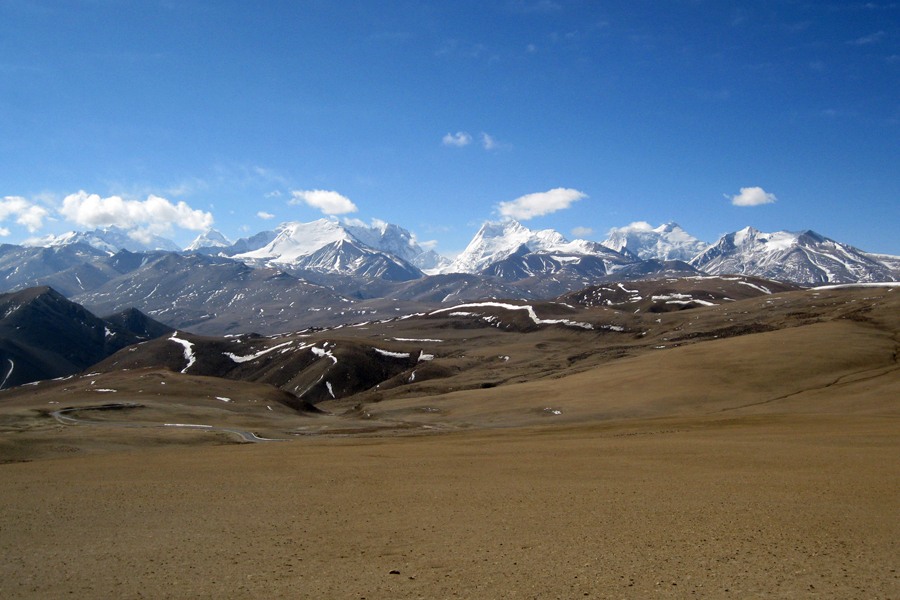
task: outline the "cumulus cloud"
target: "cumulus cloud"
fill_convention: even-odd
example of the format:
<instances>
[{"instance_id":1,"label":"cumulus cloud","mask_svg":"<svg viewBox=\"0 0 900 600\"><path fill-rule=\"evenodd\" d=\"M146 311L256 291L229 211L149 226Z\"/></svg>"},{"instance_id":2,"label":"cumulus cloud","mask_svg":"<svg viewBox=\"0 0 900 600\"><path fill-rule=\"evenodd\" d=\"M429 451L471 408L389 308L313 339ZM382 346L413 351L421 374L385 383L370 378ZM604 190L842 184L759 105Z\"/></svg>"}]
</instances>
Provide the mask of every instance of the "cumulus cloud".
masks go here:
<instances>
[{"instance_id":1,"label":"cumulus cloud","mask_svg":"<svg viewBox=\"0 0 900 600\"><path fill-rule=\"evenodd\" d=\"M42 207L36 205L22 197L14 196L6 196L0 202L0 223L11 217L15 217L15 222L26 227L32 233L43 226L43 219L48 215L49 211ZM10 235L10 231L6 228L0 228L0 235L5 236Z\"/></svg>"},{"instance_id":2,"label":"cumulus cloud","mask_svg":"<svg viewBox=\"0 0 900 600\"><path fill-rule=\"evenodd\" d=\"M358 211L357 206L346 197L334 191L317 190L303 191L291 191L294 197L288 204L299 204L304 203L319 210L327 215L333 215L344 214Z\"/></svg>"},{"instance_id":3,"label":"cumulus cloud","mask_svg":"<svg viewBox=\"0 0 900 600\"><path fill-rule=\"evenodd\" d=\"M529 194L508 202L501 202L498 207L499 213L504 216L520 220L526 220L568 208L573 202L588 196L578 190L561 188L556 188L546 192Z\"/></svg>"},{"instance_id":4,"label":"cumulus cloud","mask_svg":"<svg viewBox=\"0 0 900 600\"><path fill-rule=\"evenodd\" d=\"M655 228L647 222L641 221L636 221L638 222L633 222L627 226L620 229L614 228L613 227L613 231L625 231L646 232L651 231Z\"/></svg>"},{"instance_id":5,"label":"cumulus cloud","mask_svg":"<svg viewBox=\"0 0 900 600\"><path fill-rule=\"evenodd\" d=\"M443 137L442 142L443 145L448 146L464 147L472 142L472 138L470 134L461 131L454 134L448 133Z\"/></svg>"},{"instance_id":6,"label":"cumulus cloud","mask_svg":"<svg viewBox=\"0 0 900 600\"><path fill-rule=\"evenodd\" d=\"M259 211L257 214L258 217L262 219L267 220L271 219L275 217L275 215L264 211Z\"/></svg>"},{"instance_id":7,"label":"cumulus cloud","mask_svg":"<svg viewBox=\"0 0 900 600\"><path fill-rule=\"evenodd\" d=\"M212 213L193 209L183 201L173 204L166 199L150 194L146 201L126 200L118 196L103 198L96 194L80 191L64 198L59 212L69 220L83 226L92 227L114 226L131 230L143 226L142 232L164 232L170 230L173 225L184 229L195 230L205 230L214 224ZM139 232L134 235L143 235Z\"/></svg>"},{"instance_id":8,"label":"cumulus cloud","mask_svg":"<svg viewBox=\"0 0 900 600\"><path fill-rule=\"evenodd\" d=\"M732 197L732 204L736 206L754 206L775 203L777 199L774 194L767 193L759 187L740 188L740 194Z\"/></svg>"},{"instance_id":9,"label":"cumulus cloud","mask_svg":"<svg viewBox=\"0 0 900 600\"><path fill-rule=\"evenodd\" d=\"M573 236L577 238L581 238L589 236L594 233L592 228L579 226L574 228L571 232Z\"/></svg>"}]
</instances>

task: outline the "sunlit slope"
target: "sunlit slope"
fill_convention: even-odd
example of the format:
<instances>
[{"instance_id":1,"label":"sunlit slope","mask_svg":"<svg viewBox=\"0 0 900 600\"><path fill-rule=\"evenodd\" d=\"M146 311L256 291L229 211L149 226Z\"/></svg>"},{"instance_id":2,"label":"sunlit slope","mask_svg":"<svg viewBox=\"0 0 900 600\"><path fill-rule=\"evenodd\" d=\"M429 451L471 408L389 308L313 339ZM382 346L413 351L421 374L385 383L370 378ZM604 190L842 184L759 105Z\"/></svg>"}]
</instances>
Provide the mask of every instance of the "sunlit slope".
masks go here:
<instances>
[{"instance_id":1,"label":"sunlit slope","mask_svg":"<svg viewBox=\"0 0 900 600\"><path fill-rule=\"evenodd\" d=\"M490 389L453 392L440 397L414 398L384 402L369 408L374 419L401 415L408 420L430 420L477 426L496 426L622 418L728 414L798 412L900 414L900 375L895 357L900 348L892 333L867 324L846 320L826 322L666 349L614 361L577 374Z\"/></svg>"}]
</instances>

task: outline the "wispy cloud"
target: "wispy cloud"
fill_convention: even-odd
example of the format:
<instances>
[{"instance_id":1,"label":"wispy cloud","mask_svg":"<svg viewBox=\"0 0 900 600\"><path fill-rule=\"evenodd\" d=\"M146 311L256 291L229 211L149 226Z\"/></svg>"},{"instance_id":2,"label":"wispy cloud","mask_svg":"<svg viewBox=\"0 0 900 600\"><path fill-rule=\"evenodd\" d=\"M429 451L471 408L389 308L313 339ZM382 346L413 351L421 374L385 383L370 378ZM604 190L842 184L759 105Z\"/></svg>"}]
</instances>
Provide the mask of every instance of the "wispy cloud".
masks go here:
<instances>
[{"instance_id":1,"label":"wispy cloud","mask_svg":"<svg viewBox=\"0 0 900 600\"><path fill-rule=\"evenodd\" d=\"M300 204L304 203L319 210L327 215L336 215L349 213L358 211L357 206L346 197L334 191L316 190L302 191L291 191L294 197L288 204Z\"/></svg>"},{"instance_id":2,"label":"wispy cloud","mask_svg":"<svg viewBox=\"0 0 900 600\"><path fill-rule=\"evenodd\" d=\"M572 235L578 238L583 238L589 236L593 234L593 229L586 227L578 226L571 230Z\"/></svg>"},{"instance_id":3,"label":"wispy cloud","mask_svg":"<svg viewBox=\"0 0 900 600\"><path fill-rule=\"evenodd\" d=\"M447 133L442 140L442 144L446 146L464 147L472 142L472 136L466 132L460 131L455 134Z\"/></svg>"},{"instance_id":4,"label":"wispy cloud","mask_svg":"<svg viewBox=\"0 0 900 600\"><path fill-rule=\"evenodd\" d=\"M486 150L490 150L498 148L499 146L498 142L491 136L489 134L482 132L481 136L482 138L482 145Z\"/></svg>"},{"instance_id":5,"label":"wispy cloud","mask_svg":"<svg viewBox=\"0 0 900 600\"><path fill-rule=\"evenodd\" d=\"M258 217L265 220L269 220L275 217L275 215L264 211L260 211L257 213L257 217Z\"/></svg>"},{"instance_id":6,"label":"wispy cloud","mask_svg":"<svg viewBox=\"0 0 900 600\"><path fill-rule=\"evenodd\" d=\"M757 187L740 188L740 194L731 197L731 203L736 206L755 206L773 203L777 201L775 194L767 193L761 188ZM726 198L730 197L726 194Z\"/></svg>"},{"instance_id":7,"label":"wispy cloud","mask_svg":"<svg viewBox=\"0 0 900 600\"><path fill-rule=\"evenodd\" d=\"M574 189L556 188L546 192L529 194L508 202L501 202L498 206L498 211L502 216L522 220L526 220L568 208L574 202L588 196L584 193Z\"/></svg>"},{"instance_id":8,"label":"wispy cloud","mask_svg":"<svg viewBox=\"0 0 900 600\"><path fill-rule=\"evenodd\" d=\"M876 43L880 41L885 35L885 31L879 31L870 35L858 38L858 39L846 42L849 44L856 45L867 45Z\"/></svg>"}]
</instances>

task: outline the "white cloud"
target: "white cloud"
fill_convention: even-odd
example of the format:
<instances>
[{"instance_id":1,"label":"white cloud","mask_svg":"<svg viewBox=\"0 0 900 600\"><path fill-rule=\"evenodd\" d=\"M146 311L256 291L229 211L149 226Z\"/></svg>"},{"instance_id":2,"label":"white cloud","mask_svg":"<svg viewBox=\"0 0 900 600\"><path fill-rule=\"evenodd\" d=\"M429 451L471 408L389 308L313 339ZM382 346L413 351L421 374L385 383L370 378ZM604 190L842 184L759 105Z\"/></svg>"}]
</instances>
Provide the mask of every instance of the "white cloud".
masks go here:
<instances>
[{"instance_id":1,"label":"white cloud","mask_svg":"<svg viewBox=\"0 0 900 600\"><path fill-rule=\"evenodd\" d=\"M732 197L732 204L736 206L754 206L773 203L777 201L775 194L767 193L760 187L749 187L740 189L740 194Z\"/></svg>"},{"instance_id":2,"label":"white cloud","mask_svg":"<svg viewBox=\"0 0 900 600\"><path fill-rule=\"evenodd\" d=\"M150 194L146 201L125 200L118 196L103 198L96 194L89 194L83 191L64 197L62 206L58 211L69 220L83 226L92 227L115 226L130 230L144 225L150 230L160 232L168 231L173 225L184 229L197 230L204 230L212 226L214 221L211 213L193 209L183 201L174 205L166 199Z\"/></svg>"},{"instance_id":3,"label":"white cloud","mask_svg":"<svg viewBox=\"0 0 900 600\"><path fill-rule=\"evenodd\" d=\"M646 232L651 231L655 228L647 222L639 221L638 222L634 222L625 227L618 229L614 228L610 231L623 231Z\"/></svg>"},{"instance_id":4,"label":"white cloud","mask_svg":"<svg viewBox=\"0 0 900 600\"><path fill-rule=\"evenodd\" d=\"M430 240L426 241L417 241L418 245L425 250L431 250L435 248L438 244L438 240Z\"/></svg>"},{"instance_id":5,"label":"white cloud","mask_svg":"<svg viewBox=\"0 0 900 600\"><path fill-rule=\"evenodd\" d=\"M264 211L259 211L257 214L258 217L262 219L267 220L271 219L275 217L276 216L272 214Z\"/></svg>"},{"instance_id":6,"label":"white cloud","mask_svg":"<svg viewBox=\"0 0 900 600\"><path fill-rule=\"evenodd\" d=\"M278 190L273 190L272 192L265 194L264 195L265 198L280 197L282 196L282 192Z\"/></svg>"},{"instance_id":7,"label":"white cloud","mask_svg":"<svg viewBox=\"0 0 900 600\"><path fill-rule=\"evenodd\" d=\"M48 216L49 211L42 207L36 205L24 198L16 196L8 196L0 200L0 222L4 221L11 216L16 216L15 222L26 227L32 233L43 226L43 219ZM4 228L0 231L0 235L6 236L9 235L9 230Z\"/></svg>"},{"instance_id":8,"label":"white cloud","mask_svg":"<svg viewBox=\"0 0 900 600\"><path fill-rule=\"evenodd\" d=\"M589 236L593 233L593 229L586 227L578 226L580 227L576 227L571 231L572 235L578 238L581 238Z\"/></svg>"},{"instance_id":9,"label":"white cloud","mask_svg":"<svg viewBox=\"0 0 900 600\"><path fill-rule=\"evenodd\" d=\"M145 245L151 245L154 241L154 232L148 229L139 227L127 232L128 237Z\"/></svg>"},{"instance_id":10,"label":"white cloud","mask_svg":"<svg viewBox=\"0 0 900 600\"><path fill-rule=\"evenodd\" d=\"M482 138L482 142L483 146L486 150L490 150L499 147L499 145L495 139L491 136L484 132L481 134Z\"/></svg>"},{"instance_id":11,"label":"white cloud","mask_svg":"<svg viewBox=\"0 0 900 600\"><path fill-rule=\"evenodd\" d=\"M309 191L292 191L294 199L290 200L288 204L298 204L305 203L310 206L316 208L327 215L333 215L344 214L358 211L356 205L347 198L334 191L314 190Z\"/></svg>"},{"instance_id":12,"label":"white cloud","mask_svg":"<svg viewBox=\"0 0 900 600\"><path fill-rule=\"evenodd\" d=\"M577 190L561 188L557 188L547 192L530 194L509 202L501 202L498 208L501 215L521 220L525 220L544 215L567 208L575 201L587 197L587 195Z\"/></svg>"},{"instance_id":13,"label":"white cloud","mask_svg":"<svg viewBox=\"0 0 900 600\"><path fill-rule=\"evenodd\" d=\"M446 146L464 147L472 142L472 137L468 133L460 131L454 135L449 133L444 136L441 143Z\"/></svg>"}]
</instances>

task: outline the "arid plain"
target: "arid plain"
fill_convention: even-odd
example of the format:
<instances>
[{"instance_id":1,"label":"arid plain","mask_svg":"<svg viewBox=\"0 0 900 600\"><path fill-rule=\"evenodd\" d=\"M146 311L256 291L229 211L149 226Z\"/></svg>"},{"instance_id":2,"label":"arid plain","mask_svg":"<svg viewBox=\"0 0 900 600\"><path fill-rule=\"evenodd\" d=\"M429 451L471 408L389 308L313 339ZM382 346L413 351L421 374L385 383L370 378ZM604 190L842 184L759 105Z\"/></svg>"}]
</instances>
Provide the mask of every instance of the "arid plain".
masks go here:
<instances>
[{"instance_id":1,"label":"arid plain","mask_svg":"<svg viewBox=\"0 0 900 600\"><path fill-rule=\"evenodd\" d=\"M711 306L668 312L612 310L608 307L534 306L543 319L593 323L595 329L522 321L522 312L496 305L307 335L338 348L377 343L391 352L435 356L427 365L413 364L374 389L315 403L320 412L293 410L273 385L179 373L183 365L122 365L123 354L87 376L19 388L0 394L0 556L0 595L4 598L785 598L900 598L900 337L900 286L778 292ZM286 442L247 443L230 431L156 427L165 423L187 423L243 430ZM65 414L96 423L68 422L50 413L62 407L78 409ZM127 405L117 410L83 410L105 402Z\"/></svg>"}]
</instances>

